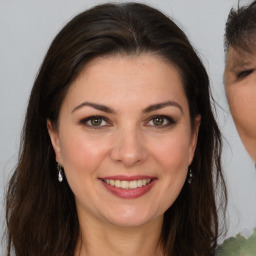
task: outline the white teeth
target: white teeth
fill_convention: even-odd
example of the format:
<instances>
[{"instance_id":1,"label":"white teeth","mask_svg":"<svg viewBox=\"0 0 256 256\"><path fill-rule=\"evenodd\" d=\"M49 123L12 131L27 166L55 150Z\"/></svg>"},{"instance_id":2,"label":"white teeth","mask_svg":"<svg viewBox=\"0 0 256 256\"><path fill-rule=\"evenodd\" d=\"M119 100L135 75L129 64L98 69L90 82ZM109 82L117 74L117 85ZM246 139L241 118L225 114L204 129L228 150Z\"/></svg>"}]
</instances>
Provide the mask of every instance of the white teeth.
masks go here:
<instances>
[{"instance_id":1,"label":"white teeth","mask_svg":"<svg viewBox=\"0 0 256 256\"><path fill-rule=\"evenodd\" d=\"M130 181L129 183L129 187L130 189L134 189L137 188L137 181Z\"/></svg>"},{"instance_id":2,"label":"white teeth","mask_svg":"<svg viewBox=\"0 0 256 256\"><path fill-rule=\"evenodd\" d=\"M129 182L127 181L121 181L121 188L126 189L130 188L129 187Z\"/></svg>"},{"instance_id":3,"label":"white teeth","mask_svg":"<svg viewBox=\"0 0 256 256\"><path fill-rule=\"evenodd\" d=\"M116 180L115 183L115 187L121 187L121 183L120 180Z\"/></svg>"},{"instance_id":4,"label":"white teeth","mask_svg":"<svg viewBox=\"0 0 256 256\"><path fill-rule=\"evenodd\" d=\"M142 180L138 180L137 183L137 187L142 187ZM148 181L148 183L149 183L149 182Z\"/></svg>"},{"instance_id":5,"label":"white teeth","mask_svg":"<svg viewBox=\"0 0 256 256\"><path fill-rule=\"evenodd\" d=\"M143 186L145 186L151 182L151 179L133 180L133 181L115 180L104 179L104 183L105 182L109 185L124 189L135 189L139 188Z\"/></svg>"}]
</instances>

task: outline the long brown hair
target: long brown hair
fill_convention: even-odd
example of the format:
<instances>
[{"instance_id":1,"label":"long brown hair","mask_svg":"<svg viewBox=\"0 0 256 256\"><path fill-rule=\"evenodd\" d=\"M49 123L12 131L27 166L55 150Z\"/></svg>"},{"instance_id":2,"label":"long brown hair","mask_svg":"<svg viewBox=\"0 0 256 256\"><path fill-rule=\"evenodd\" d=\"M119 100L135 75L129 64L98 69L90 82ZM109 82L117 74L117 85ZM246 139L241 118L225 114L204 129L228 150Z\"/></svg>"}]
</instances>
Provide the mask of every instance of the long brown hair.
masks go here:
<instances>
[{"instance_id":1,"label":"long brown hair","mask_svg":"<svg viewBox=\"0 0 256 256\"><path fill-rule=\"evenodd\" d=\"M148 53L155 54L174 64L180 72L189 105L192 126L196 116L201 114L201 124L198 137L198 142L191 168L193 172L193 184L186 183L176 201L165 213L162 231L162 247L166 255L210 255L214 253L218 234L218 221L215 197L215 191L217 184L219 194L225 198L226 192L222 174L220 157L221 153L221 136L211 108L211 98L208 77L204 67L182 30L169 18L160 12L144 4L132 3L125 4L106 4L97 6L78 15L74 18L61 30L52 43L46 55L34 84L30 97L23 132L18 165L10 181L6 206L6 216L8 236L8 255L14 250L17 256L28 256L32 255L43 256L64 256L73 255L79 234L79 226L74 196L66 180L60 184L57 180L57 174L54 150L51 144L46 125L47 118L57 127L60 107L69 87L87 63L94 58L100 56L120 54L129 55Z\"/></svg>"}]
</instances>

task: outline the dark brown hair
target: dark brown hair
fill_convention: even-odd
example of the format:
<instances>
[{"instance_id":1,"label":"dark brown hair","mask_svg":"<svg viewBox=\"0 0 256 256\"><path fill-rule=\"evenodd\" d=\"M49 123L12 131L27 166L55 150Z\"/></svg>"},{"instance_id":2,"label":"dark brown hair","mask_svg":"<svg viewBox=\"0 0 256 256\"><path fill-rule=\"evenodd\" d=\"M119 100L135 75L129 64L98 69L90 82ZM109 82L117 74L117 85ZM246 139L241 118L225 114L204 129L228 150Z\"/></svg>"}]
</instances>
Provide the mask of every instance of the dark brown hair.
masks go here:
<instances>
[{"instance_id":1,"label":"dark brown hair","mask_svg":"<svg viewBox=\"0 0 256 256\"><path fill-rule=\"evenodd\" d=\"M256 1L254 1L248 6L238 7L238 10L231 9L226 23L225 34L224 45L225 43L225 52L228 48L230 46L238 50L242 50L249 53L255 51L256 27Z\"/></svg>"},{"instance_id":2,"label":"dark brown hair","mask_svg":"<svg viewBox=\"0 0 256 256\"><path fill-rule=\"evenodd\" d=\"M174 204L166 211L162 231L162 246L166 255L212 255L216 246L219 226L215 198L215 190L218 185L218 193L225 198L225 187L222 175L220 156L221 152L221 136L211 108L211 98L208 77L204 67L182 30L169 18L160 12L144 4L132 3L123 4L106 4L97 6L78 15L74 18L61 30L52 43L43 62L33 87L28 106L24 127L18 164L10 182L7 196L6 215L8 234L8 256L12 247L17 256L28 256L32 255L43 256L62 256L73 255L79 234L79 226L74 196L67 182L58 183L55 156L48 133L45 120L50 119L57 127L60 107L69 87L89 61L99 56L116 55L137 55L145 53L155 54L176 65L181 75L189 105L192 126L196 116L201 114L201 123L195 156L191 165L193 172L193 184L186 183Z\"/></svg>"}]
</instances>

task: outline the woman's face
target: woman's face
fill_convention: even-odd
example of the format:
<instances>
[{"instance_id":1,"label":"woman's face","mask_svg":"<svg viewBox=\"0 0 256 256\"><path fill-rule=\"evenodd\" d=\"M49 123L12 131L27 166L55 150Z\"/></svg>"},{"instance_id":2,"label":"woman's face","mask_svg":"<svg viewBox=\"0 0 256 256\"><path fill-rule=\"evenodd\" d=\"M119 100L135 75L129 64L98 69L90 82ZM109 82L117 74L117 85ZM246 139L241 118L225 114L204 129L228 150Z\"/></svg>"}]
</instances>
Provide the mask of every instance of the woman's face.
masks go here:
<instances>
[{"instance_id":1,"label":"woman's face","mask_svg":"<svg viewBox=\"0 0 256 256\"><path fill-rule=\"evenodd\" d=\"M56 160L63 166L66 178L75 196L79 218L92 218L120 226L138 226L162 217L164 212L172 205L179 194L186 179L188 167L192 160L196 144L200 118L197 118L195 130L191 128L188 102L185 95L180 75L176 68L169 63L155 56L146 54L138 56L115 56L95 59L88 64L71 86L62 104L59 117L59 126L56 132L48 120L48 128L56 154Z\"/></svg>"}]
</instances>

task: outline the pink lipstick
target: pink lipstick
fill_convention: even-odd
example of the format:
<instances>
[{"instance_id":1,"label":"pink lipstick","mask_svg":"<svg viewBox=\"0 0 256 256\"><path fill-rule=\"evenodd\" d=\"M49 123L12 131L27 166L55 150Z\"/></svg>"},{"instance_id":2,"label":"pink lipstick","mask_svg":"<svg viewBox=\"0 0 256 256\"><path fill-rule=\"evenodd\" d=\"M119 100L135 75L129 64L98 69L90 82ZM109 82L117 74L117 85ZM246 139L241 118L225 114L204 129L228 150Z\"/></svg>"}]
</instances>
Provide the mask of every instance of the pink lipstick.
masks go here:
<instances>
[{"instance_id":1,"label":"pink lipstick","mask_svg":"<svg viewBox=\"0 0 256 256\"><path fill-rule=\"evenodd\" d=\"M133 176L127 176L119 175L117 176L111 176L99 178L104 186L108 191L121 198L132 199L140 197L149 192L154 185L157 179L155 177L147 176L139 176L141 175Z\"/></svg>"}]
</instances>

